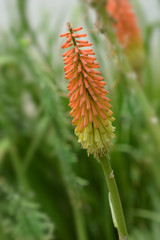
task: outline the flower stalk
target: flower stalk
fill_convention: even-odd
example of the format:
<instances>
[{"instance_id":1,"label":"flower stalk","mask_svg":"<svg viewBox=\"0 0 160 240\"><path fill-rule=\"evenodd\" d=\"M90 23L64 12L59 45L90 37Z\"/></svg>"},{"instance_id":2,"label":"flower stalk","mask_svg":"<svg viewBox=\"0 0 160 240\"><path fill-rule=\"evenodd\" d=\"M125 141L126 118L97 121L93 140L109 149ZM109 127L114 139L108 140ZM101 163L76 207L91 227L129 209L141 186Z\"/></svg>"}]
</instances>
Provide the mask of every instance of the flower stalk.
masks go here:
<instances>
[{"instance_id":1,"label":"flower stalk","mask_svg":"<svg viewBox=\"0 0 160 240\"><path fill-rule=\"evenodd\" d=\"M128 240L128 235L125 220L124 216L121 202L117 186L114 175L113 171L110 164L109 156L108 156L104 158L101 158L101 162L106 180L109 190L109 196L110 204L114 226L117 228L120 240Z\"/></svg>"}]
</instances>

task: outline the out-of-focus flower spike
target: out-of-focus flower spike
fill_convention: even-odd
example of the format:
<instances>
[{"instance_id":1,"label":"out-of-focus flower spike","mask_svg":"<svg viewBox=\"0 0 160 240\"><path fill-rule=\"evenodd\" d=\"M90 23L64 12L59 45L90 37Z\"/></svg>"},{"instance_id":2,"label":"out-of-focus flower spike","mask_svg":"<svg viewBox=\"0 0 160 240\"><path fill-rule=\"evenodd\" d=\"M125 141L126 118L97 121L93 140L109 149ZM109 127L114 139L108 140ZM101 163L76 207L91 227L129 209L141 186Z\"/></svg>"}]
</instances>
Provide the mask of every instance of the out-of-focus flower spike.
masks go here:
<instances>
[{"instance_id":1,"label":"out-of-focus flower spike","mask_svg":"<svg viewBox=\"0 0 160 240\"><path fill-rule=\"evenodd\" d=\"M115 30L117 38L121 45L124 49L129 60L135 70L137 70L141 68L144 63L145 58L145 54L143 44L141 33L140 29L138 25L137 19L132 6L129 0L107 0L106 5L106 9L113 20L113 27Z\"/></svg>"},{"instance_id":2,"label":"out-of-focus flower spike","mask_svg":"<svg viewBox=\"0 0 160 240\"><path fill-rule=\"evenodd\" d=\"M69 92L70 101L69 105L72 109L70 115L73 117L72 124L77 127L75 129L75 133L79 138L79 142L81 142L83 148L87 149L88 154L93 154L98 158L102 157L108 153L111 143L111 141L114 136L114 127L112 126L112 122L114 119L112 116L112 111L109 109L112 107L108 102L111 100L105 96L109 93L104 88L105 82L103 82L104 78L100 76L101 72L93 69L98 69L100 66L98 62L95 63L96 57L91 57L87 55L93 55L95 54L91 48L83 50L81 50L81 47L88 47L93 45L86 40L77 40L77 38L85 37L87 34L75 34L74 31L78 31L82 29L81 27L72 29L70 22L67 25L70 33L66 35L61 33L61 36L66 36L68 40L62 45L64 49L72 45L72 49L63 54L65 66L64 68L65 74L65 78L69 80L67 88Z\"/></svg>"}]
</instances>

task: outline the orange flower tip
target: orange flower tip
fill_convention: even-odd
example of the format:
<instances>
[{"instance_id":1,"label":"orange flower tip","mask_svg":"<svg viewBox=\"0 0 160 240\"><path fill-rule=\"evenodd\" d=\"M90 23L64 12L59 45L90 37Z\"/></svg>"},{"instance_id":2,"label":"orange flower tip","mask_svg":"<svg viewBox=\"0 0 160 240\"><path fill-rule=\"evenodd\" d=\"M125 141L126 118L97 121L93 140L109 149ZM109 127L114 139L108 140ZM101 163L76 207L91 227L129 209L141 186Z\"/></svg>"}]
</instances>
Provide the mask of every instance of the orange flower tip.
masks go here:
<instances>
[{"instance_id":1,"label":"orange flower tip","mask_svg":"<svg viewBox=\"0 0 160 240\"><path fill-rule=\"evenodd\" d=\"M61 47L62 49L65 48L65 47L67 43L65 42Z\"/></svg>"},{"instance_id":2,"label":"orange flower tip","mask_svg":"<svg viewBox=\"0 0 160 240\"><path fill-rule=\"evenodd\" d=\"M92 46L92 43L81 43L77 45L79 46L77 47L83 47ZM89 54L89 53L88 52L88 54Z\"/></svg>"},{"instance_id":3,"label":"orange flower tip","mask_svg":"<svg viewBox=\"0 0 160 240\"><path fill-rule=\"evenodd\" d=\"M74 118L72 121L73 126L74 125L76 120Z\"/></svg>"},{"instance_id":4,"label":"orange flower tip","mask_svg":"<svg viewBox=\"0 0 160 240\"><path fill-rule=\"evenodd\" d=\"M78 53L79 51L76 45L75 47L75 53Z\"/></svg>"},{"instance_id":5,"label":"orange flower tip","mask_svg":"<svg viewBox=\"0 0 160 240\"><path fill-rule=\"evenodd\" d=\"M73 31L79 31L83 29L83 27L79 27L77 28L71 30Z\"/></svg>"},{"instance_id":6,"label":"orange flower tip","mask_svg":"<svg viewBox=\"0 0 160 240\"><path fill-rule=\"evenodd\" d=\"M70 34L70 32L66 33L64 33L59 36L62 37L66 36Z\"/></svg>"},{"instance_id":7,"label":"orange flower tip","mask_svg":"<svg viewBox=\"0 0 160 240\"><path fill-rule=\"evenodd\" d=\"M89 55L88 54L88 53L83 50L80 50L80 53L84 55L86 56L82 56L80 57L82 58L86 58L84 57Z\"/></svg>"},{"instance_id":8,"label":"orange flower tip","mask_svg":"<svg viewBox=\"0 0 160 240\"><path fill-rule=\"evenodd\" d=\"M101 75L102 73L98 71L94 70L91 70L93 73L97 75Z\"/></svg>"},{"instance_id":9,"label":"orange flower tip","mask_svg":"<svg viewBox=\"0 0 160 240\"><path fill-rule=\"evenodd\" d=\"M71 38L68 38L66 42L69 43L71 40Z\"/></svg>"},{"instance_id":10,"label":"orange flower tip","mask_svg":"<svg viewBox=\"0 0 160 240\"><path fill-rule=\"evenodd\" d=\"M104 86L105 84L106 86L106 82L101 81L100 84Z\"/></svg>"},{"instance_id":11,"label":"orange flower tip","mask_svg":"<svg viewBox=\"0 0 160 240\"><path fill-rule=\"evenodd\" d=\"M73 37L76 38L86 37L88 35L86 34L72 34Z\"/></svg>"},{"instance_id":12,"label":"orange flower tip","mask_svg":"<svg viewBox=\"0 0 160 240\"><path fill-rule=\"evenodd\" d=\"M82 72L82 73L85 78L87 78L88 75L87 74L83 69Z\"/></svg>"},{"instance_id":13,"label":"orange flower tip","mask_svg":"<svg viewBox=\"0 0 160 240\"><path fill-rule=\"evenodd\" d=\"M67 48L73 45L73 41L72 43L67 43L67 42L63 44L62 46L63 50L65 48Z\"/></svg>"},{"instance_id":14,"label":"orange flower tip","mask_svg":"<svg viewBox=\"0 0 160 240\"><path fill-rule=\"evenodd\" d=\"M88 41L86 40L78 40L75 42L80 43L88 43Z\"/></svg>"},{"instance_id":15,"label":"orange flower tip","mask_svg":"<svg viewBox=\"0 0 160 240\"><path fill-rule=\"evenodd\" d=\"M68 43L65 42L61 47L63 49L67 48Z\"/></svg>"},{"instance_id":16,"label":"orange flower tip","mask_svg":"<svg viewBox=\"0 0 160 240\"><path fill-rule=\"evenodd\" d=\"M85 58L88 60L96 60L98 58L94 57L91 57L89 56Z\"/></svg>"},{"instance_id":17,"label":"orange flower tip","mask_svg":"<svg viewBox=\"0 0 160 240\"><path fill-rule=\"evenodd\" d=\"M92 71L90 68L86 67L84 67L87 72L91 73Z\"/></svg>"}]
</instances>

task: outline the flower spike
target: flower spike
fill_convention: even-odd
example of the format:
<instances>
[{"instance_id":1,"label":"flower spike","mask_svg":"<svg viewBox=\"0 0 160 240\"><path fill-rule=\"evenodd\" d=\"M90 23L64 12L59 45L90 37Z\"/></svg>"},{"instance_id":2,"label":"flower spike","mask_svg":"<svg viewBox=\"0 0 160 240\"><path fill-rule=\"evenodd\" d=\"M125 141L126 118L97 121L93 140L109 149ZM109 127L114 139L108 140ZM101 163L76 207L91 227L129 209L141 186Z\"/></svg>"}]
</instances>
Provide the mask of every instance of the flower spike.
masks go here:
<instances>
[{"instance_id":1,"label":"flower spike","mask_svg":"<svg viewBox=\"0 0 160 240\"><path fill-rule=\"evenodd\" d=\"M132 6L129 0L107 0L106 5L106 9L113 20L113 27L115 30L117 38L119 42L124 49L130 61L130 62L135 69L139 69L143 65L145 56L140 28L139 29L137 18Z\"/></svg>"},{"instance_id":2,"label":"flower spike","mask_svg":"<svg viewBox=\"0 0 160 240\"><path fill-rule=\"evenodd\" d=\"M112 122L114 119L112 116L111 105L109 105L110 99L105 96L109 93L104 88L105 83L100 71L94 70L100 67L98 62L95 62L96 58L91 56L95 54L91 48L87 49L86 48L91 46L92 44L85 40L78 40L82 37L86 37L86 34L77 34L78 31L82 30L82 27L80 27L73 29L70 23L67 23L69 33L65 33L60 35L62 37L66 37L66 42L61 46L64 48L73 47L62 55L65 65L64 69L65 73L65 77L69 82L67 88L69 92L70 101L69 105L72 109L70 115L73 117L72 124L76 126L75 130L75 134L79 137L79 142L81 142L83 148L87 149L88 154L94 154L94 156L99 158L104 156L108 153L111 143L111 141L114 136L114 127L112 126ZM81 49L83 46L85 49Z\"/></svg>"}]
</instances>

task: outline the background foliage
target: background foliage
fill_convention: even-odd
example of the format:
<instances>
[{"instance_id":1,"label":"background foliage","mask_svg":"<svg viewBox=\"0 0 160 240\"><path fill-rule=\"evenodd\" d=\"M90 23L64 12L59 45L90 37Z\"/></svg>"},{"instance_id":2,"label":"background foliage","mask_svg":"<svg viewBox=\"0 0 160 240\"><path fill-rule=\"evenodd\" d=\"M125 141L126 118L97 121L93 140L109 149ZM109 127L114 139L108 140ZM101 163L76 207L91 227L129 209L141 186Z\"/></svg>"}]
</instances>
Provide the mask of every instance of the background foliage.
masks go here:
<instances>
[{"instance_id":1,"label":"background foliage","mask_svg":"<svg viewBox=\"0 0 160 240\"><path fill-rule=\"evenodd\" d=\"M101 166L92 156L88 157L86 152L81 149L74 132L69 114L68 100L61 56L62 52L60 48L62 41L59 37L60 31L64 20L63 16L64 10L60 12L53 29L49 28L50 24L50 15L42 14L39 29L33 29L30 23L31 19L27 18L27 1L17 0L12 11L8 7L10 28L2 31L0 37L0 175L0 240L48 240L55 239L60 240L117 239L117 235L112 223L108 200L107 190ZM115 120L116 135L111 154L111 159L121 196L127 223L131 239L142 240L159 240L160 232L160 131L159 121L160 111L160 72L159 68L160 56L159 38L160 36L159 21L148 24L146 20L145 10L141 6L138 1L133 1L142 29L146 56L146 60L142 70L138 74L138 80L132 69L122 65L123 72L118 70L112 57L110 46L103 33L108 33L103 31L98 31L95 25L95 11L98 18L101 13L95 3L90 5L84 1L77 5L70 17L74 27L84 25L89 38L93 43L94 49L101 66L101 70L106 80L112 102Z\"/></svg>"}]
</instances>

